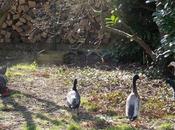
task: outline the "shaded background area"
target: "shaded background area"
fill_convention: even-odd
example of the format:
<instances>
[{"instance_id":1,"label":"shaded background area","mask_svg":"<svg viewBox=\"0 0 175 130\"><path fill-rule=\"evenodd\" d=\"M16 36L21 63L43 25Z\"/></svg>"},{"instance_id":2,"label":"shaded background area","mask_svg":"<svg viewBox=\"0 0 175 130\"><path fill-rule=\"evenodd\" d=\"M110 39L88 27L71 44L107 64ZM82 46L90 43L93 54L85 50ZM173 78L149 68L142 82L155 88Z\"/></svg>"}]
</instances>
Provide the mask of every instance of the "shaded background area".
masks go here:
<instances>
[{"instance_id":1,"label":"shaded background area","mask_svg":"<svg viewBox=\"0 0 175 130\"><path fill-rule=\"evenodd\" d=\"M55 1L47 0L42 1L18 0L11 0L1 2L2 15L1 23L0 38L0 42L5 44L11 43L15 45L11 47L14 49L14 46L21 46L21 44L25 44L29 50L30 47L32 51L39 49L39 50L46 49L57 49L69 51L76 48L83 49L88 56L88 50L93 51L99 55L98 53L108 61L119 63L125 63L138 62L144 64L150 61L149 56L146 55L143 49L134 42L127 39L127 38L116 35L109 32L104 32L101 28L102 22L99 14L94 12L91 7L91 6L95 9L99 10L105 1L101 2L97 0L93 1L81 1L77 0L73 1L69 1L65 0L61 1L53 0ZM110 15L110 11L114 8L117 8L122 21L126 24L131 27L135 34L142 38L151 48L153 50L157 48L160 44L160 36L159 31L157 25L153 21L152 13L156 10L155 4L145 4L144 0L140 1L137 0L133 1L119 1L112 1L108 2L105 6L105 15L106 17ZM117 23L116 27L129 33L129 31L127 27Z\"/></svg>"}]
</instances>

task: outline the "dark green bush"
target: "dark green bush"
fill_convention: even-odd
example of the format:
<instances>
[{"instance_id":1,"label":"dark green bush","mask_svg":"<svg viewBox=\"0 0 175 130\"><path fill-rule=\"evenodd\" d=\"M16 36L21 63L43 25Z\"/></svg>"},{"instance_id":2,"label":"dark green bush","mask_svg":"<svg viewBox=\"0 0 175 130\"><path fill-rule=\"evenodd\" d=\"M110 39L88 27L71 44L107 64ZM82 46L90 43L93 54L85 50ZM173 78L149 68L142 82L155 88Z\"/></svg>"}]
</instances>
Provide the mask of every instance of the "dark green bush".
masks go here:
<instances>
[{"instance_id":1,"label":"dark green bush","mask_svg":"<svg viewBox=\"0 0 175 130\"><path fill-rule=\"evenodd\" d=\"M160 48L157 49L157 53L158 53L160 58L164 57L164 58L174 55L175 51L175 1L173 0L158 0L156 3L157 11L153 13L154 19L154 20L158 26L162 36L161 39L161 44Z\"/></svg>"},{"instance_id":2,"label":"dark green bush","mask_svg":"<svg viewBox=\"0 0 175 130\"><path fill-rule=\"evenodd\" d=\"M116 25L116 27L130 34L135 34L144 40L151 48L153 50L159 47L160 45L160 37L158 28L156 24L153 20L152 14L156 9L156 7L154 3L150 4L149 5L145 3L145 0L113 0L115 7L112 7L117 9L117 13L119 17L122 22ZM113 41L111 42L115 42L115 46L113 48L116 54L119 61L126 62L130 62L143 61L143 54L144 50L137 44L129 39L123 37L119 38L122 39L123 40L118 41L119 37L114 36L112 37ZM132 27L130 31L127 27L122 24L124 23L130 27Z\"/></svg>"}]
</instances>

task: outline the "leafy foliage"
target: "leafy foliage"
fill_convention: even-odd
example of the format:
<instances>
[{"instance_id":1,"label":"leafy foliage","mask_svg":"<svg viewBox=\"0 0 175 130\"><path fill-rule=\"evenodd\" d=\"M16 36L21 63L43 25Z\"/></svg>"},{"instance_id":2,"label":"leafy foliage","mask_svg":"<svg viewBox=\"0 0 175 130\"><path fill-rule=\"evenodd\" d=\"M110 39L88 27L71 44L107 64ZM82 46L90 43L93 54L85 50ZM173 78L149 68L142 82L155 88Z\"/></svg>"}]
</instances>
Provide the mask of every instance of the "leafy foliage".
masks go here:
<instances>
[{"instance_id":1,"label":"leafy foliage","mask_svg":"<svg viewBox=\"0 0 175 130\"><path fill-rule=\"evenodd\" d=\"M112 10L111 13L110 17L105 18L106 21L106 25L109 26L113 26L117 24L119 21L120 23L119 17L117 15L117 10L115 9L116 10Z\"/></svg>"},{"instance_id":2,"label":"leafy foliage","mask_svg":"<svg viewBox=\"0 0 175 130\"><path fill-rule=\"evenodd\" d=\"M158 0L156 3L157 7L156 5L157 8L156 12L153 13L154 19L154 20L158 26L162 36L161 43L161 47L157 49L157 54L158 52L159 56L164 56L165 58L175 53L175 2L172 0Z\"/></svg>"},{"instance_id":3,"label":"leafy foliage","mask_svg":"<svg viewBox=\"0 0 175 130\"><path fill-rule=\"evenodd\" d=\"M112 8L116 8L118 20L119 18L121 23L117 22L115 27L124 31L130 34L136 35L143 39L153 50L160 46L159 37L159 31L156 24L154 22L152 17L152 13L156 10L154 4L151 4L147 5L144 0L132 0L134 1L128 0L124 0L126 1L120 0L112 0L114 7ZM113 36L112 42L116 43L114 48L113 46L113 50L116 52L115 50L117 50L116 56L117 54L118 59L123 60L127 57L127 61L132 61L130 62L137 61L142 61L143 59L143 51L141 47L136 44L132 44L135 43L132 39L130 41L127 39L123 37L117 38L119 37ZM112 26L114 26L114 22L113 21ZM111 16L112 18L112 13Z\"/></svg>"}]
</instances>

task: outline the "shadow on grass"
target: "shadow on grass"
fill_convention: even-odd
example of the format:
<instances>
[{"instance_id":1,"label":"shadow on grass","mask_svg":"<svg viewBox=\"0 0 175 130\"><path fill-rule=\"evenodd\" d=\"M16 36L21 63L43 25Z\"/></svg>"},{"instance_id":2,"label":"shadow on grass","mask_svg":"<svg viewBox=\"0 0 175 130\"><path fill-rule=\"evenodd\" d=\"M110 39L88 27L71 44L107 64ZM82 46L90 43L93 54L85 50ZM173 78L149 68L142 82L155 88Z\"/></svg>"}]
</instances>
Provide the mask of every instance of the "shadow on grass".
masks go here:
<instances>
[{"instance_id":1,"label":"shadow on grass","mask_svg":"<svg viewBox=\"0 0 175 130\"><path fill-rule=\"evenodd\" d=\"M60 106L55 103L54 102L39 98L39 97L29 94L20 92L21 91L11 89L11 96L15 94L19 94L23 95L28 98L32 98L37 100L37 101L45 104L45 107L47 107L46 112L50 113L55 111L59 109L69 110L68 109L68 108L64 106ZM53 107L50 107L51 106Z\"/></svg>"},{"instance_id":2,"label":"shadow on grass","mask_svg":"<svg viewBox=\"0 0 175 130\"><path fill-rule=\"evenodd\" d=\"M75 122L79 124L83 121L88 122L88 121L93 122L93 127L97 129L103 129L107 128L110 124L106 121L97 117L92 113L86 111L85 109L81 108L81 110L79 116L72 116L72 118ZM46 110L47 113L51 113L60 109L65 110L69 112L73 112L70 109L64 106L60 106L53 102L43 99L37 97L29 94L23 93L19 91L15 90L11 90L11 96L15 94L21 94L27 97L28 98L33 98L37 100L37 102L41 102L45 104ZM14 107L16 111L21 111L19 112L23 113L24 118L25 118L28 125L28 127L31 123L33 127L32 129L27 128L29 129L27 130L34 130L36 129L36 125L33 124L35 124L33 120L32 121L32 116L34 113L29 112L24 106L20 106L19 104L15 104ZM53 125L58 126L62 124L62 123L67 124L69 123L63 120L59 121L60 120L55 120L51 119L44 115L39 113L36 114L36 117L41 119L44 120L51 122Z\"/></svg>"},{"instance_id":3,"label":"shadow on grass","mask_svg":"<svg viewBox=\"0 0 175 130\"><path fill-rule=\"evenodd\" d=\"M15 94L20 94L26 96L26 97L31 99L32 98L36 99L38 101L36 102L41 102L45 104L48 108L51 106L53 107L50 109L47 109L46 112L50 113L60 109L69 110L66 107L62 106L60 106L56 104L53 102L42 99L39 98L32 95L20 92L20 91L10 89L12 90L10 90L11 94L10 97L2 98L2 102L4 106L9 105L13 106L14 109L10 110L7 108L8 109L4 109L4 111L14 111L18 112L22 114L26 122L26 129L29 130L36 130L37 127L35 121L33 119L32 115L37 115L35 116L43 120L46 120L57 126L58 126L62 123L57 120L53 120L49 118L48 117L41 114L36 114L30 111L29 111L27 107L22 105L15 101L15 100L12 96Z\"/></svg>"},{"instance_id":4,"label":"shadow on grass","mask_svg":"<svg viewBox=\"0 0 175 130\"><path fill-rule=\"evenodd\" d=\"M87 112L83 107L80 112L79 116L72 116L72 118L76 123L80 124L82 122L91 122L92 127L95 129L103 129L108 128L111 124L105 120L95 116L95 113L93 113Z\"/></svg>"},{"instance_id":5,"label":"shadow on grass","mask_svg":"<svg viewBox=\"0 0 175 130\"><path fill-rule=\"evenodd\" d=\"M7 104L8 106L8 104L13 106L13 108L16 108L12 110L15 111L16 111L22 114L26 122L26 126L27 130L36 130L36 125L32 117L32 113L24 106L23 106L16 102L13 98L7 97L6 97L5 101L4 98L2 99L3 101L2 103L6 106ZM6 110L8 111L10 110L8 109ZM6 101L9 100L11 101ZM7 109L3 109L5 110Z\"/></svg>"},{"instance_id":6,"label":"shadow on grass","mask_svg":"<svg viewBox=\"0 0 175 130\"><path fill-rule=\"evenodd\" d=\"M37 112L36 117L41 119L44 120L48 121L55 125L56 126L62 125L60 124L63 122L60 121L51 119L44 115L40 113L38 113Z\"/></svg>"}]
</instances>

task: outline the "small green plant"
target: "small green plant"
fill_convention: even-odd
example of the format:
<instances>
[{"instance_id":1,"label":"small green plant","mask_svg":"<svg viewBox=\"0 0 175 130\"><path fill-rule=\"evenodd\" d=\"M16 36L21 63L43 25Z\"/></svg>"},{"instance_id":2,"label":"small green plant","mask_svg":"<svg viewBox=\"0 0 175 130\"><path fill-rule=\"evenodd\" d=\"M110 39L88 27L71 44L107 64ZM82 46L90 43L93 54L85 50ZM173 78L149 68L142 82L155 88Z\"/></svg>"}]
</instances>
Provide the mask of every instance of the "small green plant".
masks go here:
<instances>
[{"instance_id":1,"label":"small green plant","mask_svg":"<svg viewBox=\"0 0 175 130\"><path fill-rule=\"evenodd\" d=\"M81 103L85 108L86 109L89 111L94 111L94 112L98 110L99 108L98 104L93 102L91 102L88 100L84 98L82 98Z\"/></svg>"},{"instance_id":2,"label":"small green plant","mask_svg":"<svg viewBox=\"0 0 175 130\"><path fill-rule=\"evenodd\" d=\"M67 130L81 130L80 126L77 124L74 123L69 125Z\"/></svg>"},{"instance_id":3,"label":"small green plant","mask_svg":"<svg viewBox=\"0 0 175 130\"><path fill-rule=\"evenodd\" d=\"M107 130L136 130L136 129L127 124L122 124L115 127L105 129Z\"/></svg>"},{"instance_id":4,"label":"small green plant","mask_svg":"<svg viewBox=\"0 0 175 130\"><path fill-rule=\"evenodd\" d=\"M38 126L35 125L37 124L30 123L32 124L27 124L23 125L21 129L24 130L41 130L43 129Z\"/></svg>"},{"instance_id":5,"label":"small green plant","mask_svg":"<svg viewBox=\"0 0 175 130\"><path fill-rule=\"evenodd\" d=\"M11 98L24 98L26 96L24 94L18 91L12 91L10 95Z\"/></svg>"},{"instance_id":6,"label":"small green plant","mask_svg":"<svg viewBox=\"0 0 175 130\"><path fill-rule=\"evenodd\" d=\"M111 16L106 18L105 17L106 23L106 25L109 26L114 26L115 25L120 21L118 16L117 15L117 9L115 9L111 11Z\"/></svg>"},{"instance_id":7,"label":"small green plant","mask_svg":"<svg viewBox=\"0 0 175 130\"><path fill-rule=\"evenodd\" d=\"M159 130L174 130L173 125L174 124L168 123L164 123L160 125Z\"/></svg>"}]
</instances>

